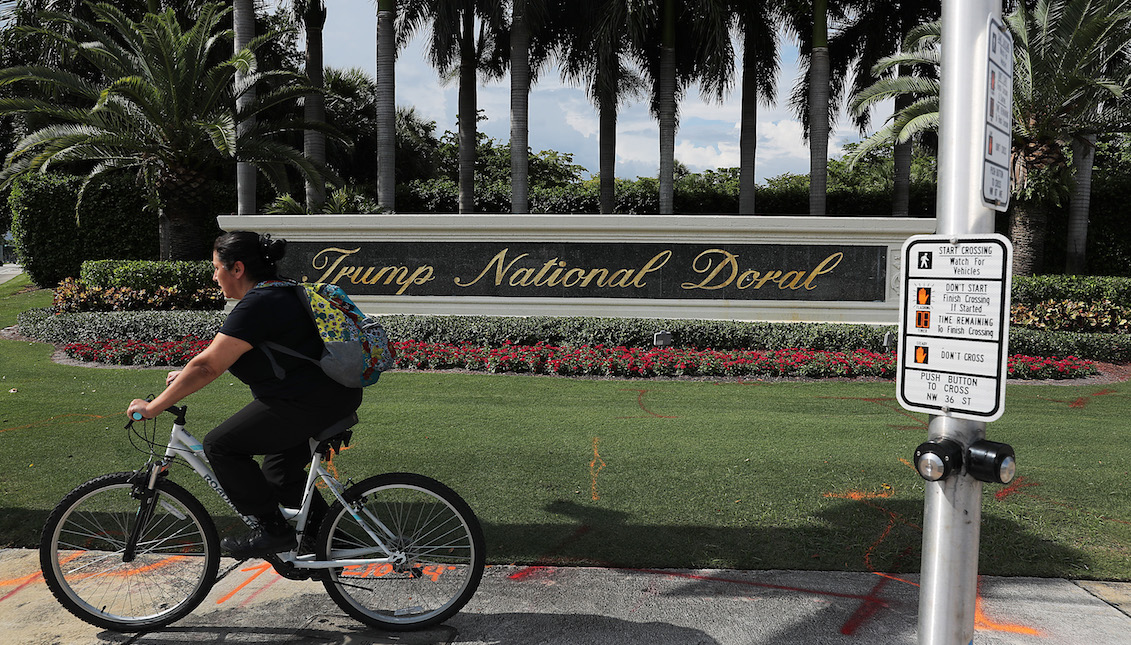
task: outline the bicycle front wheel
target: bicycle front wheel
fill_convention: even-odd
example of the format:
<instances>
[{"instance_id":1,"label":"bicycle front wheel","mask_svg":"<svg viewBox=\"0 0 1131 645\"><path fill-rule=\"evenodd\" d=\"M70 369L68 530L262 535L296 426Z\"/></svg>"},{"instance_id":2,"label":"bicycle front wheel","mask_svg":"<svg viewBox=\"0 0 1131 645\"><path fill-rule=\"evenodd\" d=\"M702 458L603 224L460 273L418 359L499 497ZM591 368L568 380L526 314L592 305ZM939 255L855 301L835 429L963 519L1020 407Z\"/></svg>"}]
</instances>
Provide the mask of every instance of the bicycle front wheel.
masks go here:
<instances>
[{"instance_id":1,"label":"bicycle front wheel","mask_svg":"<svg viewBox=\"0 0 1131 645\"><path fill-rule=\"evenodd\" d=\"M376 535L391 553L391 563L329 569L322 581L332 599L345 611L363 623L386 630L417 630L442 622L458 612L469 601L477 589L485 566L485 549L481 526L468 505L446 485L418 474L393 473L368 478L349 488L344 495L352 504L349 509L336 502L323 521L319 536L318 554L320 559L373 558L386 555L372 535Z\"/></svg>"},{"instance_id":2,"label":"bicycle front wheel","mask_svg":"<svg viewBox=\"0 0 1131 645\"><path fill-rule=\"evenodd\" d=\"M66 496L49 516L41 537L40 560L43 577L54 596L68 611L86 622L109 630L130 632L164 627L188 614L206 597L216 578L220 558L217 533L212 520L198 500L180 486L167 480L159 480L154 493L158 496L151 513L139 513L142 502L133 495L132 473L107 474L84 483ZM126 544L139 518L149 517L139 531L133 559L126 561Z\"/></svg>"}]
</instances>

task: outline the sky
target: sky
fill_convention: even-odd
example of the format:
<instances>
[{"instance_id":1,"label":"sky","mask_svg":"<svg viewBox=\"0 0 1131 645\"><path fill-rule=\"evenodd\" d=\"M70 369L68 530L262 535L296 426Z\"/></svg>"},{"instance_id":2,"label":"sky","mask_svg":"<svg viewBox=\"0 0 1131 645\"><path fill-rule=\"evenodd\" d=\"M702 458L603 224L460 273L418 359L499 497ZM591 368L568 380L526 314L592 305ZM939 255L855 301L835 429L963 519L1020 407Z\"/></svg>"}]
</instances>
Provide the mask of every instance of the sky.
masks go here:
<instances>
[{"instance_id":1,"label":"sky","mask_svg":"<svg viewBox=\"0 0 1131 645\"><path fill-rule=\"evenodd\" d=\"M534 151L551 150L572 154L574 162L593 174L598 172L598 114L582 89L563 82L556 67L543 71L529 98L529 145ZM697 87L690 88L679 108L680 120L676 138L676 159L694 172L739 165L740 83L736 85L722 104L702 101ZM782 61L778 84L778 101L774 107L759 106L757 127L756 182L785 173L809 173L808 145L802 139L802 126L789 112L787 100L798 77L796 44L783 37L780 46ZM424 56L425 34L420 33L399 53L396 71L396 105L413 106L422 117L437 123L436 134L456 130L457 82L444 84ZM327 0L328 12L324 33L325 65L337 68L357 67L375 77L375 2L371 0ZM649 113L646 99L622 106L618 118L616 173L617 177L657 176L659 163L658 123ZM480 130L502 144L509 140L509 79L479 84L478 105L488 119L479 123ZM842 115L829 140L829 157L841 156L844 143L860 140L860 135ZM879 127L891 112L873 114L873 128ZM741 77L741 61L736 61L736 79Z\"/></svg>"}]
</instances>

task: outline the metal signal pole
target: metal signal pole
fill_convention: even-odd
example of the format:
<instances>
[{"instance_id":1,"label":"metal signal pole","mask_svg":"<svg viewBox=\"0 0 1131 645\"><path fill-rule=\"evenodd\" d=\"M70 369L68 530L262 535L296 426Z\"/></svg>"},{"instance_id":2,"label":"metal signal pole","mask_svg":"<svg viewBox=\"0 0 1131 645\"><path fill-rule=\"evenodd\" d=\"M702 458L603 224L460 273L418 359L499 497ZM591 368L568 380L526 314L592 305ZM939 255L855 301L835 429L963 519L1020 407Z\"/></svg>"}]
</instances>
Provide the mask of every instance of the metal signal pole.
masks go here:
<instances>
[{"instance_id":1,"label":"metal signal pole","mask_svg":"<svg viewBox=\"0 0 1131 645\"><path fill-rule=\"evenodd\" d=\"M996 0L942 0L942 52L938 174L937 235L993 234L995 209L984 202L985 138L989 87L981 81L990 54L991 16L1001 19L1001 3ZM918 636L919 645L965 645L973 642L981 516L982 483L963 469L952 476L926 483ZM985 437L986 422L943 416L930 416L927 441L953 441L965 448Z\"/></svg>"}]
</instances>

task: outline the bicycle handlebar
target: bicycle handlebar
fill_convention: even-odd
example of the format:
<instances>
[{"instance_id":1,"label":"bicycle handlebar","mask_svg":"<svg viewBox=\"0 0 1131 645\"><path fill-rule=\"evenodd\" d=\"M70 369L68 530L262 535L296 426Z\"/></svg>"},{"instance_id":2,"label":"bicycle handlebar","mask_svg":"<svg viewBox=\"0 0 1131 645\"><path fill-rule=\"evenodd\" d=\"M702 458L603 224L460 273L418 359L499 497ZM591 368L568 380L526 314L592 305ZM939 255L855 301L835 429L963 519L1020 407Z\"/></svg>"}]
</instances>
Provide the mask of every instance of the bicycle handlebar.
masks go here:
<instances>
[{"instance_id":1,"label":"bicycle handlebar","mask_svg":"<svg viewBox=\"0 0 1131 645\"><path fill-rule=\"evenodd\" d=\"M184 417L187 410L187 406L170 406L158 414L166 412L174 414L183 422ZM130 415L131 420L126 423L126 429L130 429L135 421L140 421L144 418L139 412L135 412Z\"/></svg>"}]
</instances>

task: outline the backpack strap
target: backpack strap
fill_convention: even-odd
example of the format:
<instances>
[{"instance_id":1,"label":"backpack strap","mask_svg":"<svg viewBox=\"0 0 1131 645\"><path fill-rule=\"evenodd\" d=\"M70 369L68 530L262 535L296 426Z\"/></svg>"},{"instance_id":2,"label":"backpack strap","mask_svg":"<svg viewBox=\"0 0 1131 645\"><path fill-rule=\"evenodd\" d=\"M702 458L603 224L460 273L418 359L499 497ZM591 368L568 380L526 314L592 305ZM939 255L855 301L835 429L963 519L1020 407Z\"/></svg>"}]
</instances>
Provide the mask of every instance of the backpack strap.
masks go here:
<instances>
[{"instance_id":1,"label":"backpack strap","mask_svg":"<svg viewBox=\"0 0 1131 645\"><path fill-rule=\"evenodd\" d=\"M286 371L277 361L273 351L277 351L281 353L306 360L320 366L320 361L295 350L273 341L266 341L259 346L267 358L275 377L279 380L285 379ZM257 283L256 287L290 287L295 289L300 300L312 320L317 324L309 305L309 298L303 286L293 281L276 280Z\"/></svg>"},{"instance_id":2,"label":"backpack strap","mask_svg":"<svg viewBox=\"0 0 1131 645\"><path fill-rule=\"evenodd\" d=\"M276 379L283 380L287 372L278 364L273 351L277 351L295 357L303 359L316 364L320 364L318 360L313 359L306 355L273 341L266 341L259 346L268 359Z\"/></svg>"}]
</instances>

